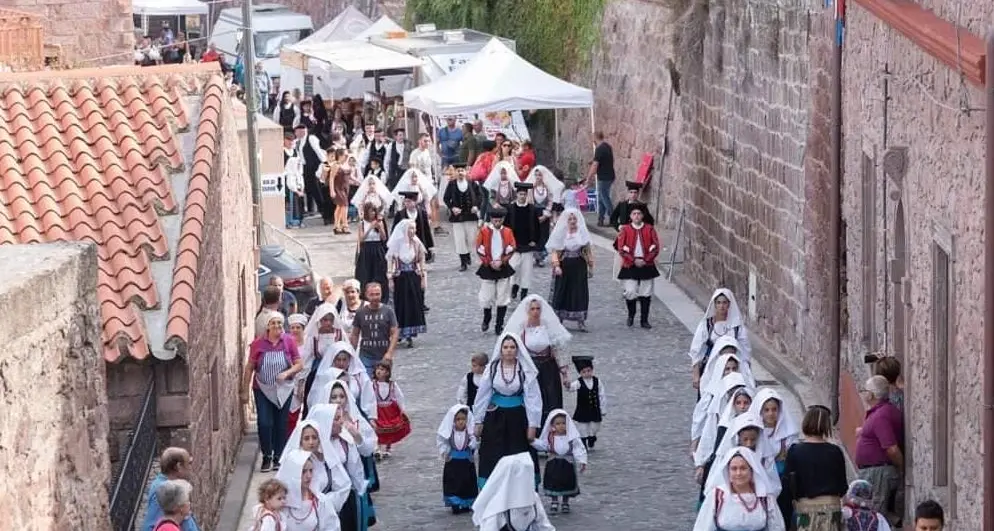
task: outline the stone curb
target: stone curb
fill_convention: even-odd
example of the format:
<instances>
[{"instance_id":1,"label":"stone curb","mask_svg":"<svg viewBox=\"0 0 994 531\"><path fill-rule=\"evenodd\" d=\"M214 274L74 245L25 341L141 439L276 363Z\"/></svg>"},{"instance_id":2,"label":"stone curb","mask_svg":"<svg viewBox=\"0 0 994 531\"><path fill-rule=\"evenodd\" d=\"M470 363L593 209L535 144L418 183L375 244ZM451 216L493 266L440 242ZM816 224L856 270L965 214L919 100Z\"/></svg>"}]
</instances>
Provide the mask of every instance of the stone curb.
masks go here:
<instances>
[{"instance_id":1,"label":"stone curb","mask_svg":"<svg viewBox=\"0 0 994 531\"><path fill-rule=\"evenodd\" d=\"M217 531L237 531L245 503L249 494L249 490L253 477L257 470L256 463L259 450L259 442L257 433L253 431L243 435L238 451L235 467L228 479L227 487L221 508Z\"/></svg>"}]
</instances>

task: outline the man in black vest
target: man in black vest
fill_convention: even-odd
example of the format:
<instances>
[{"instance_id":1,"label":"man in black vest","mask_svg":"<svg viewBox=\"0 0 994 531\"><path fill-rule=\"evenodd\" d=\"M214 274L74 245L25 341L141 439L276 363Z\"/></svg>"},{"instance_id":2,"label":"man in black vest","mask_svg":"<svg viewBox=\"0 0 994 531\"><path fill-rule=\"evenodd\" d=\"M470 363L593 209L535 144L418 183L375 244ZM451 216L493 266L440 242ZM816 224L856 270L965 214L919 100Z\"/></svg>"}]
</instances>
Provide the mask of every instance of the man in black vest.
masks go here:
<instances>
[{"instance_id":1,"label":"man in black vest","mask_svg":"<svg viewBox=\"0 0 994 531\"><path fill-rule=\"evenodd\" d=\"M309 133L307 126L299 123L294 130L296 139L294 149L303 156L304 164L304 180L305 194L308 199L308 214L313 213L315 208L321 213L325 226L332 223L332 211L329 191L326 184L322 186L318 179L318 173L327 158L326 152L321 148L319 139L314 135Z\"/></svg>"},{"instance_id":2,"label":"man in black vest","mask_svg":"<svg viewBox=\"0 0 994 531\"><path fill-rule=\"evenodd\" d=\"M413 148L406 138L406 131L402 128L396 128L393 135L394 140L389 145L387 152L387 156L383 159L385 164L384 168L387 176L386 185L388 189L393 190L396 186L404 172L408 169L410 154Z\"/></svg>"},{"instance_id":3,"label":"man in black vest","mask_svg":"<svg viewBox=\"0 0 994 531\"><path fill-rule=\"evenodd\" d=\"M372 143L368 145L362 157L362 176L368 175L370 168L371 160L377 159L381 162L385 160L387 153L388 145L383 129L376 129L374 133L374 138Z\"/></svg>"}]
</instances>

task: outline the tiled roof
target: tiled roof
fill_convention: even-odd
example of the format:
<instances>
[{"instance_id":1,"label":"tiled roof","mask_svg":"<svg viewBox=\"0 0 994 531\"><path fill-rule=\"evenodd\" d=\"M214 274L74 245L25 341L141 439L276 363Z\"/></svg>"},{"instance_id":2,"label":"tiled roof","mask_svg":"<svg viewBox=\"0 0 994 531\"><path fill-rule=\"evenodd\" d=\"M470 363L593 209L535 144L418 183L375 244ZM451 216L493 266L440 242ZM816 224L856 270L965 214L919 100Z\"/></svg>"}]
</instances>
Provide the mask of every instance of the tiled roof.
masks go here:
<instances>
[{"instance_id":1,"label":"tiled roof","mask_svg":"<svg viewBox=\"0 0 994 531\"><path fill-rule=\"evenodd\" d=\"M89 240L99 247L98 295L103 323L104 358L113 363L128 355L142 359L154 351L174 350L186 344L198 267L207 192L218 144L225 87L216 65L186 65L148 68L131 67L0 75L0 244L33 243L66 240ZM165 301L157 288L151 262L173 259L171 292ZM166 310L166 330L152 336L169 338L164 344L152 344L144 312ZM179 136L194 122L198 124L192 160L185 160ZM177 241L168 241L163 216L183 215ZM185 198L174 197L172 179L189 167ZM200 116L191 118L185 98L200 95Z\"/></svg>"}]
</instances>

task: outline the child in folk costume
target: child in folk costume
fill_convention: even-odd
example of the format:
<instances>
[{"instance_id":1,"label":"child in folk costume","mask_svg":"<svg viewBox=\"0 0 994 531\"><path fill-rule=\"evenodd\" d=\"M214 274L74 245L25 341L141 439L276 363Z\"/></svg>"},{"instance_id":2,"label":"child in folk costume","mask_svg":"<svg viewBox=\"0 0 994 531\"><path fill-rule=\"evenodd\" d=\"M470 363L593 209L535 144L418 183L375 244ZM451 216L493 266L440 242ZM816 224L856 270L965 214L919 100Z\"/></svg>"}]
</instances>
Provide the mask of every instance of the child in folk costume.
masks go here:
<instances>
[{"instance_id":1,"label":"child in folk costume","mask_svg":"<svg viewBox=\"0 0 994 531\"><path fill-rule=\"evenodd\" d=\"M696 449L703 430L706 415L712 401L723 392L722 379L732 372L737 372L742 374L747 386L755 388L756 384L749 365L742 363L738 353L738 344L733 338L725 336L715 342L715 348L720 354L709 359L708 364L704 371L704 375L700 383L701 399L697 401L692 415L691 436L691 453Z\"/></svg>"},{"instance_id":2,"label":"child in folk costume","mask_svg":"<svg viewBox=\"0 0 994 531\"><path fill-rule=\"evenodd\" d=\"M471 370L461 380L457 390L457 404L473 406L483 373L489 361L489 356L484 353L477 353L472 355L471 360Z\"/></svg>"},{"instance_id":3,"label":"child in folk costume","mask_svg":"<svg viewBox=\"0 0 994 531\"><path fill-rule=\"evenodd\" d=\"M763 452L759 455L764 461L773 463L777 475L777 479L784 487L777 500L786 522L793 522L793 495L786 487L790 485L785 476L787 453L790 447L798 441L799 429L782 398L774 389L764 388L759 390L754 399L749 414L761 420L762 437L768 441Z\"/></svg>"},{"instance_id":4,"label":"child in folk costume","mask_svg":"<svg viewBox=\"0 0 994 531\"><path fill-rule=\"evenodd\" d=\"M614 246L623 261L617 277L622 283L628 312L627 327L633 327L637 302L641 309L640 326L645 329L651 329L648 317L653 291L654 280L659 274L655 261L661 249L657 235L652 225L645 223L644 217L646 206L639 204L629 205L630 215L630 223L622 226Z\"/></svg>"},{"instance_id":5,"label":"child in folk costume","mask_svg":"<svg viewBox=\"0 0 994 531\"><path fill-rule=\"evenodd\" d=\"M533 186L531 194L532 201L536 208L540 210L538 248L534 255L535 266L544 267L548 253L545 249L550 233L554 215L553 210L553 205L562 201L561 196L564 186L545 166L535 166L529 173L525 181Z\"/></svg>"},{"instance_id":6,"label":"child in folk costume","mask_svg":"<svg viewBox=\"0 0 994 531\"><path fill-rule=\"evenodd\" d=\"M380 458L390 458L392 446L407 437L411 431L411 425L404 406L404 396L399 386L392 379L392 364L387 361L381 361L375 366L373 387L377 400L378 417L375 429L379 443L376 454Z\"/></svg>"},{"instance_id":7,"label":"child in folk costume","mask_svg":"<svg viewBox=\"0 0 994 531\"><path fill-rule=\"evenodd\" d=\"M351 199L351 203L361 214L364 204L370 204L374 205L379 213L382 213L390 208L395 202L395 198L380 178L373 174L369 174L364 178Z\"/></svg>"},{"instance_id":8,"label":"child in folk costume","mask_svg":"<svg viewBox=\"0 0 994 531\"><path fill-rule=\"evenodd\" d=\"M575 411L572 419L578 428L582 442L588 450L593 450L596 443L600 425L605 415L606 402L603 384L594 374L593 356L573 356L572 360L579 375L577 379L569 384L568 390L577 393Z\"/></svg>"},{"instance_id":9,"label":"child in folk costume","mask_svg":"<svg viewBox=\"0 0 994 531\"><path fill-rule=\"evenodd\" d=\"M479 531L555 531L546 514L540 497L534 489L533 465L531 456L526 452L505 456L499 460L489 480L479 494L473 505L473 524L479 527Z\"/></svg>"},{"instance_id":10,"label":"child in folk costume","mask_svg":"<svg viewBox=\"0 0 994 531\"><path fill-rule=\"evenodd\" d=\"M450 507L453 514L460 514L470 511L478 494L477 476L474 455L478 443L472 432L473 421L470 406L462 404L456 404L449 409L437 430L437 444L441 457L445 463L443 470L443 499L445 506Z\"/></svg>"},{"instance_id":11,"label":"child in folk costume","mask_svg":"<svg viewBox=\"0 0 994 531\"><path fill-rule=\"evenodd\" d=\"M722 461L716 463L715 471L720 477L715 486L707 492L692 531L721 531L725 530L746 531L786 531L783 519L767 481L758 457L752 450L744 447L737 447L728 452Z\"/></svg>"},{"instance_id":12,"label":"child in folk costume","mask_svg":"<svg viewBox=\"0 0 994 531\"><path fill-rule=\"evenodd\" d=\"M489 329L493 313L493 307L496 306L495 332L499 336L503 330L507 309L510 299L511 279L515 271L509 264L517 245L512 230L504 225L506 211L498 207L494 207L489 211L490 222L481 228L476 239L476 250L481 263L476 273L481 280L481 285L478 297L483 313L481 331L485 332Z\"/></svg>"},{"instance_id":13,"label":"child in folk costume","mask_svg":"<svg viewBox=\"0 0 994 531\"><path fill-rule=\"evenodd\" d=\"M570 513L570 498L580 495L577 474L577 464L581 473L586 470L587 458L586 450L576 426L565 410L557 409L551 411L540 436L531 444L538 450L547 452L548 456L542 482L544 495L551 497L550 512L554 514L560 511ZM561 510L559 501L561 498Z\"/></svg>"},{"instance_id":14,"label":"child in folk costume","mask_svg":"<svg viewBox=\"0 0 994 531\"><path fill-rule=\"evenodd\" d=\"M762 420L758 417L747 411L734 419L729 429L715 453L715 461L721 461L726 453L737 447L745 447L755 452L759 459L769 487L769 493L774 496L779 496L782 491L782 484L773 458L764 458L763 455L770 453L769 440L762 434ZM715 486L718 480L718 474L710 474L704 492Z\"/></svg>"},{"instance_id":15,"label":"child in folk costume","mask_svg":"<svg viewBox=\"0 0 994 531\"><path fill-rule=\"evenodd\" d=\"M873 509L873 487L867 480L857 479L850 484L847 492L842 501L842 513L845 531L891 531L891 527L885 516Z\"/></svg>"},{"instance_id":16,"label":"child in folk costume","mask_svg":"<svg viewBox=\"0 0 994 531\"><path fill-rule=\"evenodd\" d=\"M738 350L742 361L748 363L750 359L751 345L741 312L731 291L726 288L720 288L713 293L704 316L700 321L695 331L689 352L692 365L692 375L694 387L700 389L700 380L711 356L716 342L721 337L731 337L738 342Z\"/></svg>"},{"instance_id":17,"label":"child in folk costume","mask_svg":"<svg viewBox=\"0 0 994 531\"><path fill-rule=\"evenodd\" d=\"M276 479L269 479L260 484L257 492L258 496L258 505L254 508L253 525L246 531L283 531L286 527L282 513L287 497L287 486Z\"/></svg>"},{"instance_id":18,"label":"child in folk costume","mask_svg":"<svg viewBox=\"0 0 994 531\"><path fill-rule=\"evenodd\" d=\"M314 462L310 459L311 453L299 450L291 450L274 478L287 486L286 502L281 510L285 531L341 531L340 523L330 500L319 492L314 483Z\"/></svg>"},{"instance_id":19,"label":"child in folk costume","mask_svg":"<svg viewBox=\"0 0 994 531\"><path fill-rule=\"evenodd\" d=\"M731 373L722 380L726 390L722 395L723 400L713 401L703 428L702 436L694 455L694 461L696 469L695 475L701 487L701 500L704 495L703 487L706 483L710 471L716 457L716 453L732 422L737 416L748 411L756 390L746 386L743 377L738 373Z\"/></svg>"}]
</instances>

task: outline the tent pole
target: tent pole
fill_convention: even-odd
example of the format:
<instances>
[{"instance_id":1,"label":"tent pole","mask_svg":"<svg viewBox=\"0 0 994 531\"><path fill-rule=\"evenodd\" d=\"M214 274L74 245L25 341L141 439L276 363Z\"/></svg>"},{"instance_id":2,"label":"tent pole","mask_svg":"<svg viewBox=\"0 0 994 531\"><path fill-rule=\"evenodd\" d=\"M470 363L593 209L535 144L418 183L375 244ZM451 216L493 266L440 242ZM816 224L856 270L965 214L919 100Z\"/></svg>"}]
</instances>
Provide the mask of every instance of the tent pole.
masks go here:
<instances>
[{"instance_id":1,"label":"tent pole","mask_svg":"<svg viewBox=\"0 0 994 531\"><path fill-rule=\"evenodd\" d=\"M554 138L555 158L555 162L557 166L559 162L559 156L560 152L559 147L559 124L558 109L554 109Z\"/></svg>"},{"instance_id":2,"label":"tent pole","mask_svg":"<svg viewBox=\"0 0 994 531\"><path fill-rule=\"evenodd\" d=\"M590 122L591 132L592 134L596 132L595 125L594 108L592 105L589 109L590 117Z\"/></svg>"}]
</instances>

